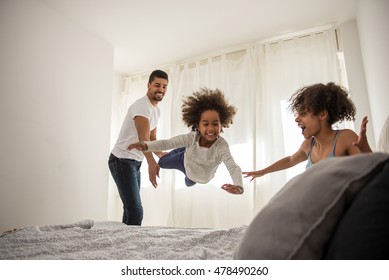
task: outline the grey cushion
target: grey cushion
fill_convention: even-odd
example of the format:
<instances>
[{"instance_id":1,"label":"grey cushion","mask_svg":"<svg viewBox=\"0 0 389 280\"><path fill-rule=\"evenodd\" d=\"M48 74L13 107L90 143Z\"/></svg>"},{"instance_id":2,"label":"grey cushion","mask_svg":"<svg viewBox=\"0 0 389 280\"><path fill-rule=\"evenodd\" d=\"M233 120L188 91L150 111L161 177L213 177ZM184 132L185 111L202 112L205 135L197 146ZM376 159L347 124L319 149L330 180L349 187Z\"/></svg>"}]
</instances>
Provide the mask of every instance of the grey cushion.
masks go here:
<instances>
[{"instance_id":1,"label":"grey cushion","mask_svg":"<svg viewBox=\"0 0 389 280\"><path fill-rule=\"evenodd\" d=\"M389 260L389 163L387 163L381 171L367 185L358 195L338 224L328 244L328 248L324 255L324 259L334 259L338 260L342 259L351 260Z\"/></svg>"},{"instance_id":2,"label":"grey cushion","mask_svg":"<svg viewBox=\"0 0 389 280\"><path fill-rule=\"evenodd\" d=\"M378 153L332 158L321 161L288 182L254 218L236 249L234 259L318 259L322 258L325 247L337 223L355 197L383 166L389 159L389 154Z\"/></svg>"}]
</instances>

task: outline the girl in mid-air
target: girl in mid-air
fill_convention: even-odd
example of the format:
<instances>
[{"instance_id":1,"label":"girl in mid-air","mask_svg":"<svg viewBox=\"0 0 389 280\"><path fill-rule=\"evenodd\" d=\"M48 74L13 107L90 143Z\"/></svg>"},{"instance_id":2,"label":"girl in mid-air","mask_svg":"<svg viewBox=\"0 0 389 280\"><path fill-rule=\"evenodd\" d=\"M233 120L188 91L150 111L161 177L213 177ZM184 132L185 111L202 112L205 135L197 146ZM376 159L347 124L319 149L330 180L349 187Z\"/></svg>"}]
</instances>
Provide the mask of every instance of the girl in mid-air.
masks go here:
<instances>
[{"instance_id":1,"label":"girl in mid-air","mask_svg":"<svg viewBox=\"0 0 389 280\"><path fill-rule=\"evenodd\" d=\"M161 157L158 163L161 168L172 169L177 169L181 171L185 174L185 185L192 186L197 183L207 184L214 176L219 165L223 162L226 166L231 176L233 184L227 183L222 185L222 189L233 194L243 194L242 172L239 166L235 162L230 152L229 146L226 140L220 136L221 132L232 123L233 117L236 113L236 108L228 103L224 95L219 89L213 90L202 88L191 96L186 97L183 102L182 109L182 116L185 123L192 130L187 134L179 135L166 140L148 141L140 142L129 145L128 149L137 149L141 151L156 151L173 150Z\"/></svg>"}]
</instances>

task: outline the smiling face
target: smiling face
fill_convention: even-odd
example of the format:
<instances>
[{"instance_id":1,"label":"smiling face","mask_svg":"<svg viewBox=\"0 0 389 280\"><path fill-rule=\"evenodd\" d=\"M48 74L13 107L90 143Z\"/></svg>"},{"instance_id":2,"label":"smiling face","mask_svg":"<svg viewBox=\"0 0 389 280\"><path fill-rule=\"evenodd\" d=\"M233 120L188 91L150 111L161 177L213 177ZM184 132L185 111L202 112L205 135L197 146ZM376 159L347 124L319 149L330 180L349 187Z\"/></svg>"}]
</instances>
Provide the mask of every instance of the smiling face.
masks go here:
<instances>
[{"instance_id":1,"label":"smiling face","mask_svg":"<svg viewBox=\"0 0 389 280\"><path fill-rule=\"evenodd\" d=\"M200 146L210 147L217 139L218 138L222 128L220 121L220 118L218 112L214 110L205 110L201 115L201 116L198 129L201 135L200 142Z\"/></svg>"},{"instance_id":2,"label":"smiling face","mask_svg":"<svg viewBox=\"0 0 389 280\"><path fill-rule=\"evenodd\" d=\"M147 95L150 101L153 105L157 105L158 102L162 101L163 98L166 93L167 89L168 82L166 79L160 78L156 78L150 83L148 83L148 88Z\"/></svg>"}]
</instances>

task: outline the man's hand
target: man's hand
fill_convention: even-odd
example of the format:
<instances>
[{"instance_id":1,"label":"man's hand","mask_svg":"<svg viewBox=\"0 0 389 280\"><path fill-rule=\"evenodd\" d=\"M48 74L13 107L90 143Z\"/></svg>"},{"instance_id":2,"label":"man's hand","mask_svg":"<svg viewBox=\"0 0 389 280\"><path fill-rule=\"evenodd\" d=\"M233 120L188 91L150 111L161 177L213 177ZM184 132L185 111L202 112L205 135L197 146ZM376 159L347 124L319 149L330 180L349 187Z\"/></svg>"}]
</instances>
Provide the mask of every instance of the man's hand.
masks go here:
<instances>
[{"instance_id":1,"label":"man's hand","mask_svg":"<svg viewBox=\"0 0 389 280\"><path fill-rule=\"evenodd\" d=\"M142 141L143 142L139 142L135 143L129 145L127 149L128 150L136 149L140 151L147 151L148 147L147 144Z\"/></svg>"},{"instance_id":2,"label":"man's hand","mask_svg":"<svg viewBox=\"0 0 389 280\"><path fill-rule=\"evenodd\" d=\"M158 151L160 152L154 152L155 155L159 158L160 158L167 154L169 152Z\"/></svg>"},{"instance_id":3,"label":"man's hand","mask_svg":"<svg viewBox=\"0 0 389 280\"><path fill-rule=\"evenodd\" d=\"M159 179L159 175L160 167L155 161L153 162L149 162L148 164L149 168L148 169L149 175L149 179L154 188L157 188L158 184L157 183L157 176Z\"/></svg>"}]
</instances>

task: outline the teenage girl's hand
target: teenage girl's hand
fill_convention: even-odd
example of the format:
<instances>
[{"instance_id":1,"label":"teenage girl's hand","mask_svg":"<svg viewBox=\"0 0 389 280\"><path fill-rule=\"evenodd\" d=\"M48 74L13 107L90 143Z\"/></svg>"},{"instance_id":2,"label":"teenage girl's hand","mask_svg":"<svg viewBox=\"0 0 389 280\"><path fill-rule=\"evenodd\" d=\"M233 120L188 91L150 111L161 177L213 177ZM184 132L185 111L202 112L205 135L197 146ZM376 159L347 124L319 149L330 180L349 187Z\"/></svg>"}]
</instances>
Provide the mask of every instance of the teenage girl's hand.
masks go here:
<instances>
[{"instance_id":1,"label":"teenage girl's hand","mask_svg":"<svg viewBox=\"0 0 389 280\"><path fill-rule=\"evenodd\" d=\"M243 194L244 190L243 187L230 184L223 184L221 188L232 194Z\"/></svg>"},{"instance_id":2,"label":"teenage girl's hand","mask_svg":"<svg viewBox=\"0 0 389 280\"><path fill-rule=\"evenodd\" d=\"M139 142L135 143L129 145L127 149L128 150L136 149L140 151L147 151L148 147L146 143L142 141L143 142Z\"/></svg>"},{"instance_id":3,"label":"teenage girl's hand","mask_svg":"<svg viewBox=\"0 0 389 280\"><path fill-rule=\"evenodd\" d=\"M252 177L250 181L254 180L255 178L260 177L266 174L261 171L263 170L259 170L257 171L243 172L241 173L245 175L244 178L251 177Z\"/></svg>"},{"instance_id":4,"label":"teenage girl's hand","mask_svg":"<svg viewBox=\"0 0 389 280\"><path fill-rule=\"evenodd\" d=\"M362 121L358 141L356 142L351 143L358 148L362 153L367 153L372 152L372 151L369 145L366 134L366 129L368 121L367 116L365 116Z\"/></svg>"}]
</instances>

